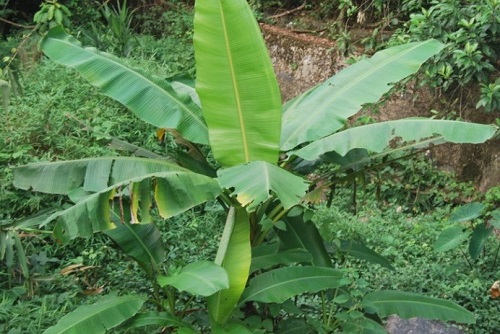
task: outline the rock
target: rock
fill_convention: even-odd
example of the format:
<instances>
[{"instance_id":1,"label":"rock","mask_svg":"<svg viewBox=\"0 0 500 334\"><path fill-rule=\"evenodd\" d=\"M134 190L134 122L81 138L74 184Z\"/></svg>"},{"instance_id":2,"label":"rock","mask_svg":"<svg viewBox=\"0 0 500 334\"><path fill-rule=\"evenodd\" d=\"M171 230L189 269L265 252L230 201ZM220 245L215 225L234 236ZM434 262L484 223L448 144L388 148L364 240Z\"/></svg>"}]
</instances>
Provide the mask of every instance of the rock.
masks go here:
<instances>
[{"instance_id":1,"label":"rock","mask_svg":"<svg viewBox=\"0 0 500 334\"><path fill-rule=\"evenodd\" d=\"M385 327L389 334L461 334L466 333L459 328L453 326L447 325L437 320L429 320L421 318L417 318L403 319L395 315L389 317Z\"/></svg>"}]
</instances>

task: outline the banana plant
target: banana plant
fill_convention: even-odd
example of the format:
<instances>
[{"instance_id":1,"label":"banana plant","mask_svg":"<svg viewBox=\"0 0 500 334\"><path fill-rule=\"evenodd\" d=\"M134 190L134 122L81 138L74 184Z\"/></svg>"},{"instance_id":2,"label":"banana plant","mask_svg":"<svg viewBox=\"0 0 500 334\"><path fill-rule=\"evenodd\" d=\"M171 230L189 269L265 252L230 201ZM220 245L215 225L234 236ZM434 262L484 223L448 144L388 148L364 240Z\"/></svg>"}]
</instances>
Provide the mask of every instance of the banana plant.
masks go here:
<instances>
[{"instance_id":1,"label":"banana plant","mask_svg":"<svg viewBox=\"0 0 500 334\"><path fill-rule=\"evenodd\" d=\"M74 206L50 216L43 224L55 222L53 235L63 243L78 237L91 237L93 233L104 232L141 265L160 287L206 296L213 332L220 333L249 331L230 319L234 310L248 303L280 303L299 294L344 288L345 282L341 271L333 268L332 261L310 216L309 204L314 196L316 186L294 170L297 161L321 160L331 151L343 155L354 150L380 154L390 154L392 138L400 138L408 148L448 141L459 143L482 143L494 135L497 127L463 122L420 119L408 119L346 129L347 119L357 113L363 104L375 102L397 82L417 71L422 63L441 50L442 44L433 40L400 46L379 52L371 58L359 62L282 106L279 87L258 25L246 0L214 0L195 2L194 43L197 76L195 87L184 80L160 78L126 66L119 59L90 47L84 47L60 27L52 29L41 41L42 52L56 62L74 68L104 94L122 103L142 120L170 133L179 147L175 160L168 157L107 157L61 162L32 164L15 168L14 184L19 188L68 195ZM164 224L149 213L154 208L165 220L212 199L217 199L228 211L215 262L189 264L179 272L164 276L159 268L164 257L155 224ZM390 291L367 296L366 302L371 311L386 315L400 304L405 306L405 316L424 316L460 322L474 322L473 316L466 310L448 301ZM193 329L178 319L174 303L158 312L138 313L128 325L135 326L153 323L181 328L186 333ZM70 317L46 332L54 333L64 329L78 334L74 319L100 323L101 332L125 320L140 309L136 307L111 324L104 324L104 317ZM107 313L116 305L117 309L124 307L123 300L111 297L104 306ZM270 231L276 232L278 243L271 243ZM370 319L358 326L375 326ZM90 311L84 308L76 311L83 316ZM205 294L196 287L200 284L207 289ZM213 153L213 159L207 159L206 151ZM133 300L140 304L143 299L138 297ZM251 271L255 277L248 282Z\"/></svg>"}]
</instances>

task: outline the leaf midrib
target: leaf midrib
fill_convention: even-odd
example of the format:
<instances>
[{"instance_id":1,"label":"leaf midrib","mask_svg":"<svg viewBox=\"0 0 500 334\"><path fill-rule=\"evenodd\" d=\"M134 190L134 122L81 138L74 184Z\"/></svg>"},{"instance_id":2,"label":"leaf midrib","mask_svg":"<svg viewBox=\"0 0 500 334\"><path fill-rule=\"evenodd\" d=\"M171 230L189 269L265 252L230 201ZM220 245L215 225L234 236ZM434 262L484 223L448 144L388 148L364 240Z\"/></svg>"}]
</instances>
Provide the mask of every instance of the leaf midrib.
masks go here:
<instances>
[{"instance_id":1,"label":"leaf midrib","mask_svg":"<svg viewBox=\"0 0 500 334\"><path fill-rule=\"evenodd\" d=\"M118 65L118 66L127 71L132 71L136 75L148 82L158 90L163 93L169 96L179 106L185 111L204 129L208 132L208 129L205 123L183 103L179 99L145 76L138 72L132 69L125 66L119 62L115 61L111 58L102 56L101 54L91 52L88 48L84 47L80 47L71 42L67 40L63 40L52 38L48 38L54 40L54 41L69 45L73 48L77 48L85 51L85 53L91 56L95 56L107 62ZM85 63L90 60L86 59ZM79 65L84 63L80 63Z\"/></svg>"}]
</instances>

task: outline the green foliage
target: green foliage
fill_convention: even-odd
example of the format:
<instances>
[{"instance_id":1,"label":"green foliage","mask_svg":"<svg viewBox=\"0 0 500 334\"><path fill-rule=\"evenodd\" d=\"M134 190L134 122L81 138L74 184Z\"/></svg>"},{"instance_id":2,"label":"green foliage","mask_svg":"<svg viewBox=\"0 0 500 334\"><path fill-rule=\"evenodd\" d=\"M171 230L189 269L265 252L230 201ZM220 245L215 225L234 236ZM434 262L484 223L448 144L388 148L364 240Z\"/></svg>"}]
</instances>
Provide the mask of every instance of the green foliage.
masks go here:
<instances>
[{"instance_id":1,"label":"green foliage","mask_svg":"<svg viewBox=\"0 0 500 334\"><path fill-rule=\"evenodd\" d=\"M490 237L493 233L497 217L495 217L498 213L493 212L484 214L484 205L477 202L471 202L460 207L453 212L448 221L450 224L455 224L445 229L439 236L435 242L434 249L438 252L442 252L454 250L459 250L462 256L473 270L473 262L478 263L479 256L486 257L486 250L485 245L491 243L493 247L498 241L492 241ZM491 223L487 221L476 221L480 216L492 216ZM469 259L461 247L468 239L468 251ZM497 254L500 247L500 242L498 246L489 251L492 254ZM496 255L495 260L489 270L494 270L496 263Z\"/></svg>"},{"instance_id":2,"label":"green foliage","mask_svg":"<svg viewBox=\"0 0 500 334\"><path fill-rule=\"evenodd\" d=\"M132 24L135 10L130 10L127 6L127 1L123 0L121 4L118 0L116 7L108 5L108 3L104 3L102 10L102 15L105 19L107 23L106 29L112 34L110 44L115 48L118 55L124 57L128 57L132 51L133 45L133 28Z\"/></svg>"},{"instance_id":3,"label":"green foliage","mask_svg":"<svg viewBox=\"0 0 500 334\"><path fill-rule=\"evenodd\" d=\"M70 26L71 22L69 18L72 14L69 9L65 5L60 3L56 0L47 0L42 3L40 10L36 12L32 20L37 24L37 28L40 33L44 33L54 27L59 25L65 27L67 30Z\"/></svg>"},{"instance_id":4,"label":"green foliage","mask_svg":"<svg viewBox=\"0 0 500 334\"><path fill-rule=\"evenodd\" d=\"M321 312L312 312L310 328L331 331L347 327L353 322L362 327L381 328L377 323L364 318L363 311L385 314L384 308L375 306L366 299L367 285L355 272L333 269L332 260L314 223L310 221L312 212L300 202L315 204L310 193L316 191L314 183L309 190L303 179L292 173L297 158L293 151L299 145L309 145L344 128L348 119L365 103L374 101L391 88L388 84L414 73L425 60L441 48L439 43L430 41L387 50L344 71L323 85L314 88L285 106L283 118L278 87L258 26L245 0L214 2L200 1L196 3L194 38L197 72L196 90L186 80L155 77L127 67L124 62L91 48L85 48L60 28L53 28L41 43L44 52L59 63L74 67L104 94L113 97L132 110L137 116L171 134L176 143L177 154L163 156L147 150L135 150L148 158L128 157L98 158L64 162L32 164L15 169L15 184L21 188L67 195L74 205L48 217L42 226L49 226L55 220L54 234L59 241L67 242L76 237L106 231L124 252L136 260L145 270L151 285L151 299L161 313L167 312L169 324L180 331L193 331L171 319L188 320L186 307L195 296L185 303L176 289L208 296L207 301L210 326L198 321L198 328L210 327L214 333L246 331L242 324L233 322L239 318L248 319L248 314L238 316L238 304L253 301L285 303L288 299L308 291L322 293L317 297L307 295L302 298L320 298ZM158 217L170 218L213 198L228 212L214 264L195 262L181 268L165 268L160 265L163 247L155 225L134 225L153 222L160 226L166 223ZM134 308L126 308L122 298L108 297L106 301L97 305L99 313L91 314L86 305L66 316L52 329L75 330L80 322L89 321L88 326L112 328L138 311L145 299L131 295ZM312 254L310 263L256 272L245 293L251 265L251 246L280 244L277 252L295 249L306 250ZM449 139L459 142L482 142L495 133L495 126L434 122L429 131L418 132L408 139L425 143ZM407 294L416 305L411 308L412 314L430 315L417 305L423 301L436 309L449 309L434 314L438 319L471 322L471 313L442 300ZM374 251L348 242L341 250L387 265ZM399 128L407 129L401 122L389 127L375 129L380 138L388 138L394 133L400 137ZM382 140L375 150L368 142L355 147L365 152L382 150L389 145L389 140ZM340 149L326 144L314 157L322 160L323 155ZM330 116L327 110L336 105L345 112ZM311 127L310 115L301 110L317 110ZM360 134L371 133L371 128L359 127ZM200 282L211 290L200 293ZM258 325L273 329L264 320ZM213 271L212 281L203 276ZM304 127L315 130L301 134ZM313 280L313 287L303 282ZM337 122L324 122L333 117ZM126 314L114 313L123 309ZM333 86L337 94L330 94ZM287 155L288 160L277 161ZM389 69L390 76L382 75Z\"/></svg>"},{"instance_id":5,"label":"green foliage","mask_svg":"<svg viewBox=\"0 0 500 334\"><path fill-rule=\"evenodd\" d=\"M500 22L497 14L500 9L500 2L493 0L484 1L480 0L464 2L457 0L448 0L446 1L431 1L428 8L412 7L410 13L410 20L406 23L404 28L398 31L392 38L394 43L423 40L430 38L435 38L447 44L446 48L436 57L434 61L425 65L424 70L427 77L426 82L433 87L442 87L446 90L481 84L481 97L476 107L484 106L486 111L497 110L499 101L494 79L498 73L498 67L496 60L500 51L497 43L500 31Z\"/></svg>"}]
</instances>

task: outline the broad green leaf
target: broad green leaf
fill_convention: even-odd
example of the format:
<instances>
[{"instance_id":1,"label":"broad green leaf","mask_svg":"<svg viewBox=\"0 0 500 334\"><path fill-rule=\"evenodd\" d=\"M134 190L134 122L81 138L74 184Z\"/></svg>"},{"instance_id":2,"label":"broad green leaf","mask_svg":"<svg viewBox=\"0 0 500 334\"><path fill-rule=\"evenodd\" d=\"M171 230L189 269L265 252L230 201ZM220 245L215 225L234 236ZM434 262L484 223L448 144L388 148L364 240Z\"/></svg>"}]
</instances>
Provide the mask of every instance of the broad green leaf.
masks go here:
<instances>
[{"instance_id":1,"label":"broad green leaf","mask_svg":"<svg viewBox=\"0 0 500 334\"><path fill-rule=\"evenodd\" d=\"M382 290L370 293L364 297L364 301L376 308L377 314L384 317L392 314L396 314L403 318L420 317L430 319L435 319L443 321L452 321L462 323L467 323L472 324L476 322L473 314L464 308L450 301L431 297L424 296L419 294L396 291Z\"/></svg>"},{"instance_id":2,"label":"broad green leaf","mask_svg":"<svg viewBox=\"0 0 500 334\"><path fill-rule=\"evenodd\" d=\"M353 149L365 149L374 152L381 152L389 146L391 141L396 138L401 138L402 141L419 141L432 137L437 137L445 141L456 143L481 143L489 139L496 133L496 126L470 123L446 120L439 120L419 118L411 118L400 120L383 122L356 127L345 130L339 132L316 141L296 151L290 152L306 160L313 160L319 158L322 154L333 151L343 156Z\"/></svg>"},{"instance_id":3,"label":"broad green leaf","mask_svg":"<svg viewBox=\"0 0 500 334\"><path fill-rule=\"evenodd\" d=\"M89 192L97 192L128 179L129 179L157 172L176 171L186 171L186 169L167 161L159 159L149 159L134 157L100 157L69 161L34 163L14 168L14 186L23 189L30 189L42 192L56 194L65 194L80 187Z\"/></svg>"},{"instance_id":4,"label":"broad green leaf","mask_svg":"<svg viewBox=\"0 0 500 334\"><path fill-rule=\"evenodd\" d=\"M443 231L438 237L434 244L434 250L438 252L444 252L449 250L454 249L462 244L468 237L469 233L465 231L463 227L458 225L447 228Z\"/></svg>"},{"instance_id":5,"label":"broad green leaf","mask_svg":"<svg viewBox=\"0 0 500 334\"><path fill-rule=\"evenodd\" d=\"M150 311L150 312L136 314L133 318L130 319L124 324L126 328L135 328L154 325L154 326L159 327L173 326L176 327L187 327L188 325L178 318L169 313L163 312Z\"/></svg>"},{"instance_id":6,"label":"broad green leaf","mask_svg":"<svg viewBox=\"0 0 500 334\"><path fill-rule=\"evenodd\" d=\"M209 296L222 289L227 289L229 286L228 276L225 270L215 263L206 261L196 261L198 262L191 263L182 268L179 272L169 276L158 276L158 282L161 287L168 285L172 286L181 291L185 291L194 295Z\"/></svg>"},{"instance_id":7,"label":"broad green leaf","mask_svg":"<svg viewBox=\"0 0 500 334\"><path fill-rule=\"evenodd\" d=\"M114 296L106 296L94 304L81 306L72 312L66 315L54 326L47 329L43 334L73 334L90 333L95 334L104 333L109 329L113 328L131 317L139 311L146 299L139 296L129 295L120 297Z\"/></svg>"},{"instance_id":8,"label":"broad green leaf","mask_svg":"<svg viewBox=\"0 0 500 334\"><path fill-rule=\"evenodd\" d=\"M285 105L281 143L281 150L288 151L300 144L317 140L333 133L342 128L348 118L358 112L363 104L376 102L391 88L390 84L397 82L417 71L423 62L443 48L442 44L434 40L429 40L424 42L412 43L394 47L378 52L370 59L363 60L349 67Z\"/></svg>"},{"instance_id":9,"label":"broad green leaf","mask_svg":"<svg viewBox=\"0 0 500 334\"><path fill-rule=\"evenodd\" d=\"M121 224L117 224L115 228L105 231L105 234L109 236L120 248L123 252L137 261L142 268L150 275L157 271L159 265L164 260L165 254L160 232L155 224L134 224L125 223Z\"/></svg>"},{"instance_id":10,"label":"broad green leaf","mask_svg":"<svg viewBox=\"0 0 500 334\"><path fill-rule=\"evenodd\" d=\"M209 127L210 143L216 160L224 167L229 167L252 161L259 160L276 163L278 159L278 149L281 125L281 96L274 72L262 35L252 11L245 0L214 0L210 1L197 1L195 5L194 32L194 41L197 77L196 89L200 98L203 109L203 115Z\"/></svg>"},{"instance_id":11,"label":"broad green leaf","mask_svg":"<svg viewBox=\"0 0 500 334\"><path fill-rule=\"evenodd\" d=\"M343 275L341 271L331 268L308 266L303 267L288 267L276 269L257 276L251 280L248 287L244 292L239 303L243 304L248 301L253 301L269 303L281 303L288 299L303 293L308 292L312 293L320 291L339 287L344 284Z\"/></svg>"},{"instance_id":12,"label":"broad green leaf","mask_svg":"<svg viewBox=\"0 0 500 334\"><path fill-rule=\"evenodd\" d=\"M176 91L169 82L127 67L122 61L108 54L101 52L94 48L84 47L73 37L65 33L61 26L50 30L40 43L42 51L55 62L74 68L87 80L93 85L99 87L102 93L122 103L144 121L160 128L174 128L187 139L193 142L204 144L208 144L208 131L199 107L192 99L188 92Z\"/></svg>"},{"instance_id":13,"label":"broad green leaf","mask_svg":"<svg viewBox=\"0 0 500 334\"><path fill-rule=\"evenodd\" d=\"M324 245L324 241L316 227L311 221L303 222L303 215L293 217L286 217L284 220L286 224L286 229L285 231L277 229L274 230L277 234L280 240L282 250L297 249L306 249L312 256L312 264L316 266L328 267L332 267L331 259Z\"/></svg>"},{"instance_id":14,"label":"broad green leaf","mask_svg":"<svg viewBox=\"0 0 500 334\"><path fill-rule=\"evenodd\" d=\"M482 213L484 206L482 203L475 202L471 202L461 206L452 213L449 219L449 223L457 223L469 221L479 217Z\"/></svg>"},{"instance_id":15,"label":"broad green leaf","mask_svg":"<svg viewBox=\"0 0 500 334\"><path fill-rule=\"evenodd\" d=\"M273 249L269 252L261 252L259 248L252 248L252 261L250 271L251 273L262 269L266 269L278 265L288 265L296 263L309 263L312 261L312 257L310 253L305 249L291 249L282 251L278 251L277 247L273 247Z\"/></svg>"},{"instance_id":16,"label":"broad green leaf","mask_svg":"<svg viewBox=\"0 0 500 334\"><path fill-rule=\"evenodd\" d=\"M374 264L378 264L388 269L392 270L394 269L391 264L387 259L371 249L364 245L355 241L351 240L342 240L341 242L340 249L341 251L353 256L356 258L367 261Z\"/></svg>"},{"instance_id":17,"label":"broad green leaf","mask_svg":"<svg viewBox=\"0 0 500 334\"><path fill-rule=\"evenodd\" d=\"M241 205L246 207L247 211L251 212L255 211L258 205L270 198L275 194L282 203L284 208L287 209L299 203L306 192L308 188L307 183L301 178L279 167L263 161L250 162L250 163L220 170L218 171L219 183L223 188L230 189L234 188L233 194Z\"/></svg>"},{"instance_id":18,"label":"broad green leaf","mask_svg":"<svg viewBox=\"0 0 500 334\"><path fill-rule=\"evenodd\" d=\"M493 231L493 227L488 227L485 223L481 223L476 225L471 235L471 238L469 244L469 253L472 259L477 259L481 253L481 252L484 247L488 237L490 236Z\"/></svg>"},{"instance_id":19,"label":"broad green leaf","mask_svg":"<svg viewBox=\"0 0 500 334\"><path fill-rule=\"evenodd\" d=\"M220 291L207 298L209 312L212 322L218 324L226 323L237 304L245 287L248 278L251 261L250 224L248 214L244 208L238 207L232 207L230 210L228 220L223 234L223 238L220 243L216 262L220 259L222 267L226 270L229 280L229 288ZM224 237L228 234L228 238Z\"/></svg>"},{"instance_id":20,"label":"broad green leaf","mask_svg":"<svg viewBox=\"0 0 500 334\"><path fill-rule=\"evenodd\" d=\"M39 191L65 193L72 187L81 185L85 188L88 179L94 176L86 171L88 165L93 166L92 170L98 170L96 166L100 161L106 166L109 160L113 161L111 170L107 167L109 182L104 184L104 177L101 183L92 182L93 189L103 188L98 192L86 197L70 208L56 213L47 218L44 224L57 219L57 223L54 229L54 233L62 242L66 242L76 237L89 237L95 232L102 231L114 228L111 217L111 202L117 194L116 189L131 187L136 183L142 182L147 179L153 179L155 198L159 213L163 218L168 218L180 213L194 206L214 198L220 194L221 190L216 180L202 175L193 173L178 166L165 161L131 157L132 158L102 158L56 163L46 163L29 165L18 168L14 171L15 185L24 189L32 188ZM69 175L70 181L60 175ZM124 200L122 193L119 200ZM78 172L72 173L75 168Z\"/></svg>"}]
</instances>

